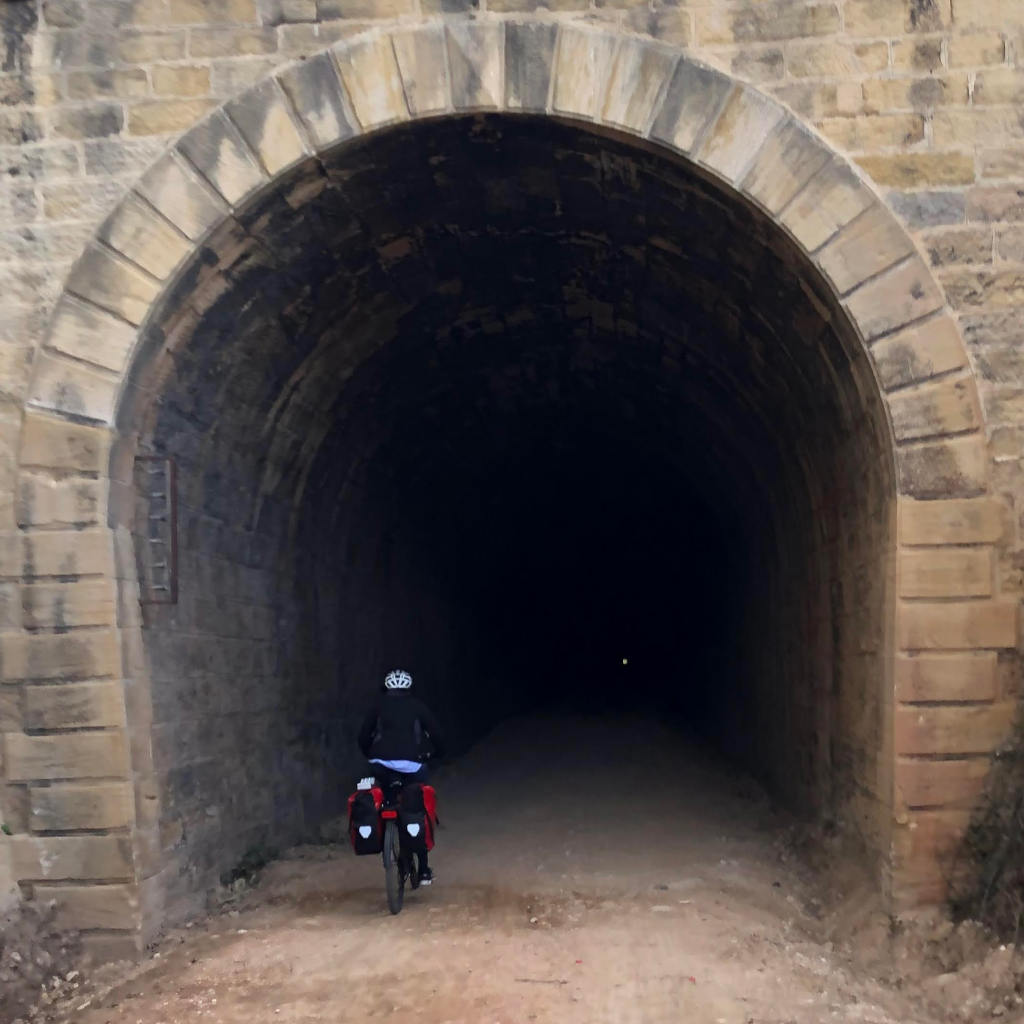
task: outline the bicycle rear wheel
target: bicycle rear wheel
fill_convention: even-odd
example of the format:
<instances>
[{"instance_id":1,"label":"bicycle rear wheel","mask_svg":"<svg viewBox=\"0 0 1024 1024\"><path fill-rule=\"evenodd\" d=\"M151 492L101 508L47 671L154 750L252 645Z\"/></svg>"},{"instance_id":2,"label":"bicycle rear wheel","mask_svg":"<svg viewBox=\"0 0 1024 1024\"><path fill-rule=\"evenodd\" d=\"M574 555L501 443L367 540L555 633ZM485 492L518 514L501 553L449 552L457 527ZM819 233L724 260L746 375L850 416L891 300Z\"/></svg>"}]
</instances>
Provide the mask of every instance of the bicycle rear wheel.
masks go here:
<instances>
[{"instance_id":1,"label":"bicycle rear wheel","mask_svg":"<svg viewBox=\"0 0 1024 1024\"><path fill-rule=\"evenodd\" d=\"M399 832L397 822L393 820L388 820L385 827L383 857L385 872L387 899L389 911L394 915L401 911L404 899L404 873L402 869Z\"/></svg>"}]
</instances>

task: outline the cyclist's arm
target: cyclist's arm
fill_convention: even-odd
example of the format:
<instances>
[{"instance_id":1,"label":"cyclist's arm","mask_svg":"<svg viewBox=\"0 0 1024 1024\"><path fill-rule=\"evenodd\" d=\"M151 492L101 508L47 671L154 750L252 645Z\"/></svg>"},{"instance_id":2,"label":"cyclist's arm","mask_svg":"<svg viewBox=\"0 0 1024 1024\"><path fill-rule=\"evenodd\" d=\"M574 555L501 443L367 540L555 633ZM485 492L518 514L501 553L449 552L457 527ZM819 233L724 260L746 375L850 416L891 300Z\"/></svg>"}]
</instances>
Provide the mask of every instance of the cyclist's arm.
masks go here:
<instances>
[{"instance_id":1,"label":"cyclist's arm","mask_svg":"<svg viewBox=\"0 0 1024 1024\"><path fill-rule=\"evenodd\" d=\"M430 709L422 704L420 715L422 724L429 736L433 747L433 755L438 758L444 758L446 751L446 746L444 742L439 724Z\"/></svg>"},{"instance_id":2,"label":"cyclist's arm","mask_svg":"<svg viewBox=\"0 0 1024 1024\"><path fill-rule=\"evenodd\" d=\"M367 715L361 727L358 737L358 744L361 751L365 757L369 758L371 751L370 749L377 723L378 717L378 710L375 706Z\"/></svg>"}]
</instances>

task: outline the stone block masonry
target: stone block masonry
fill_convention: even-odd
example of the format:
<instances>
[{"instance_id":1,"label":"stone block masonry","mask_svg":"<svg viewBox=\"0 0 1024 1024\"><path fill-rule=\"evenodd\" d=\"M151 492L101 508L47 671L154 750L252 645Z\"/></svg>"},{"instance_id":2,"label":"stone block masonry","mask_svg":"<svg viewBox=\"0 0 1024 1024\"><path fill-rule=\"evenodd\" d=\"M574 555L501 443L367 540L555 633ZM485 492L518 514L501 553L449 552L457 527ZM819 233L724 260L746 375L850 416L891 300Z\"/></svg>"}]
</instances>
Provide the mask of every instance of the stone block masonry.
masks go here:
<instances>
[{"instance_id":1,"label":"stone block masonry","mask_svg":"<svg viewBox=\"0 0 1024 1024\"><path fill-rule=\"evenodd\" d=\"M0 304L0 527L3 584L14 596L0 618L0 698L4 780L0 808L17 833L12 862L25 886L49 886L67 923L136 948L146 927L136 884L158 871L139 868L159 826L155 778L175 765L149 728L152 705L132 655L138 615L129 566L114 556L110 478L117 412L132 365L137 332L202 243L290 170L356 136L413 119L462 111L543 111L642 137L682 155L778 220L827 282L865 343L888 410L899 488L890 739L897 858L890 873L900 901L935 898L938 849L951 833L944 813L960 813L979 783L978 758L1000 740L1015 705L996 663L1016 665L1022 572L1024 256L1024 5L1010 0L850 0L774 3L710 0L675 8L555 3L535 16L530 4L222 0L150 0L29 3L0 5ZM244 238L224 247L186 304L197 317L228 287L238 259L254 257ZM255 583L238 577L229 642L265 632Z\"/></svg>"}]
</instances>

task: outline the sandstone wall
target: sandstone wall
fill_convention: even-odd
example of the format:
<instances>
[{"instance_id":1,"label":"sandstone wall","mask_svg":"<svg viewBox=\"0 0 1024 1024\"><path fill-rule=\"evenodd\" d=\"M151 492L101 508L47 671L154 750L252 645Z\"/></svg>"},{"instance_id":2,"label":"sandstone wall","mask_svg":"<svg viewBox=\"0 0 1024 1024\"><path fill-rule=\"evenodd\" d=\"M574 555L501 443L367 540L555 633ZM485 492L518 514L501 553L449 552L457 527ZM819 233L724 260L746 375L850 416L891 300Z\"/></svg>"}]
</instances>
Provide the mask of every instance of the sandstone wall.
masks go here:
<instances>
[{"instance_id":1,"label":"sandstone wall","mask_svg":"<svg viewBox=\"0 0 1024 1024\"><path fill-rule=\"evenodd\" d=\"M1024 587L1018 537L1024 373L1020 350L1024 271L1024 8L1015 0L858 0L770 3L736 2L589 6L570 2L540 9L542 19L585 21L655 37L776 97L864 171L931 264L962 330L979 385L994 504L907 512L902 533L905 545L898 586L907 606L898 641L905 650L983 648L971 657L940 653L896 659L894 722L899 798L913 809L914 829L901 833L897 851L910 861L957 831L980 779L979 760L961 756L938 776L929 759L950 754L979 755L998 740L1018 691L1012 603ZM33 422L21 442L21 465L47 467L16 484L19 436L34 353L70 266L113 205L180 132L275 68L377 24L442 18L519 17L535 9L528 3L473 5L454 0L269 0L135 0L94 2L14 0L0 8L3 45L0 84L0 303L1 531L12 547L0 588L5 681L48 680L47 687L0 690L0 731L8 733L3 813L23 835L50 818L115 830L142 823L151 795L108 777L107 765L138 764L152 713L109 682L121 673L108 593L95 579L83 578L66 600L60 552L64 531L108 521L107 496L99 481L107 452L89 435ZM65 849L79 876L119 881L100 898L81 888L64 893L70 918L99 929L122 926L139 908L129 885L144 852L111 835L76 837ZM960 370L940 343L925 370L887 340L885 385L909 419L895 423L902 440L929 442L930 433L916 423L933 398L913 390L922 378ZM76 536L76 577L128 576L129 554L97 530ZM978 425L969 402L936 418L935 434L972 433ZM73 754L88 785L62 774L55 733ZM22 843L18 870L38 873L36 848ZM981 493L950 468L950 496ZM129 628L139 620L129 590L118 623ZM842 694L844 716L857 717L857 694ZM139 309L156 293L151 283L140 279ZM935 543L953 543L958 549L933 559ZM980 603L946 607L950 597ZM990 608L993 592L1011 599ZM839 599L856 604L856 588Z\"/></svg>"}]
</instances>

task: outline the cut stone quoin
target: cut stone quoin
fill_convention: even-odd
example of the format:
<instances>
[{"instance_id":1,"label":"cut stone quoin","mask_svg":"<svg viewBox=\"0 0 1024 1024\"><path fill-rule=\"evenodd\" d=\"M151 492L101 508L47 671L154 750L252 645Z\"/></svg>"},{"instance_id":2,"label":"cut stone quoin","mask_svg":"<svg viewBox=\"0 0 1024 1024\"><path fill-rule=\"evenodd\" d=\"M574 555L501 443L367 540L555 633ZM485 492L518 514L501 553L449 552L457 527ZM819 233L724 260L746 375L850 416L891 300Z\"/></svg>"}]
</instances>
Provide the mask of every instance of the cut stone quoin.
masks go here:
<instances>
[{"instance_id":1,"label":"cut stone quoin","mask_svg":"<svg viewBox=\"0 0 1024 1024\"><path fill-rule=\"evenodd\" d=\"M122 696L115 574L107 529L31 533L33 527L105 523L103 489L138 332L212 234L306 159L395 124L455 111L545 111L567 122L633 136L691 163L780 222L841 300L880 382L894 432L892 457L900 466L898 581L896 684L896 701L996 700L992 650L1017 645L1016 601L997 597L993 547L1003 535L1006 509L990 492L982 408L959 329L909 235L856 170L778 102L668 46L616 31L524 19L481 20L373 30L280 70L192 127L138 182L105 222L73 269L35 363L18 453L25 566L9 559L12 575L23 576L23 632L6 638L1 670L5 681L76 680L46 692L27 689L25 728L103 728L87 737L6 735L5 779L29 784L32 828L39 832L128 829L140 820L139 802L127 781L133 775L122 725L136 726ZM1008 721L1003 703L970 714L894 707L895 749L898 755L983 753L999 741ZM20 838L16 862L26 881L40 881L40 843L51 843L65 878L131 878L120 837L97 836L94 845L48 835ZM138 923L139 902L132 886L68 887L59 892L63 921L85 927L131 929ZM895 772L906 799L929 805L953 769L916 762ZM950 790L960 801L973 790L977 769L972 761ZM193 297L197 313L231 282L222 274L208 279L209 295ZM964 655L961 665L928 656L947 648Z\"/></svg>"}]
</instances>

